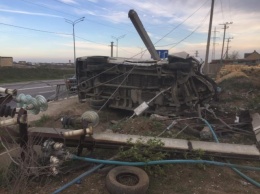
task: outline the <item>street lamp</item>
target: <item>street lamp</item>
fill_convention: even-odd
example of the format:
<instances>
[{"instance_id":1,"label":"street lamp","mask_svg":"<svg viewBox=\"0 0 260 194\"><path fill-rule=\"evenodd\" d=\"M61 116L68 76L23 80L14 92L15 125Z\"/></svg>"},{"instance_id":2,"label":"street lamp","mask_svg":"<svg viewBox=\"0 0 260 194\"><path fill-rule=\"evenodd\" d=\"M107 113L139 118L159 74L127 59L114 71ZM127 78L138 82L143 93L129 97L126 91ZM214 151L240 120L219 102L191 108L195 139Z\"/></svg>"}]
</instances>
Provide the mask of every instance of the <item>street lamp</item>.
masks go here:
<instances>
[{"instance_id":1,"label":"street lamp","mask_svg":"<svg viewBox=\"0 0 260 194\"><path fill-rule=\"evenodd\" d=\"M76 24L84 20L85 17L82 17L78 19L74 21L73 21L66 19L65 20L66 22L72 24L73 28L73 35L74 49L74 64L76 67L76 59L75 44L75 35L74 28L75 24Z\"/></svg>"},{"instance_id":2,"label":"street lamp","mask_svg":"<svg viewBox=\"0 0 260 194\"><path fill-rule=\"evenodd\" d=\"M123 35L122 35L118 37L116 37L112 36L112 38L116 40L117 44L117 58L118 56L118 40L124 38L126 34L125 34Z\"/></svg>"}]
</instances>

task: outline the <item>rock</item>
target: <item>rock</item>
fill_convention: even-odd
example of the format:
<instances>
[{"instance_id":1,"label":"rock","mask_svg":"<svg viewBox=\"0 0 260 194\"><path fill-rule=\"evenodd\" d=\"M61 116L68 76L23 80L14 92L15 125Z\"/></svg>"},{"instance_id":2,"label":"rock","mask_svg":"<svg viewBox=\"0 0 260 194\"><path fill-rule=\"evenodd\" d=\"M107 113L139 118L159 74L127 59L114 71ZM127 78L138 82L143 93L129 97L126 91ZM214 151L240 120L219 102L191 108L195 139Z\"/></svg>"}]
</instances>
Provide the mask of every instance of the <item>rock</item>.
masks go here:
<instances>
[{"instance_id":1,"label":"rock","mask_svg":"<svg viewBox=\"0 0 260 194\"><path fill-rule=\"evenodd\" d=\"M212 139L212 133L209 128L210 127L205 126L200 133L200 138L204 140L208 140Z\"/></svg>"},{"instance_id":2,"label":"rock","mask_svg":"<svg viewBox=\"0 0 260 194\"><path fill-rule=\"evenodd\" d=\"M118 124L118 121L113 120L109 121L112 123L110 124Z\"/></svg>"},{"instance_id":3,"label":"rock","mask_svg":"<svg viewBox=\"0 0 260 194\"><path fill-rule=\"evenodd\" d=\"M109 129L107 129L103 132L106 133L113 133L113 130Z\"/></svg>"},{"instance_id":4,"label":"rock","mask_svg":"<svg viewBox=\"0 0 260 194\"><path fill-rule=\"evenodd\" d=\"M156 114L152 114L150 117L150 119L152 119L160 121L168 120L170 118L167 116L163 116Z\"/></svg>"}]
</instances>

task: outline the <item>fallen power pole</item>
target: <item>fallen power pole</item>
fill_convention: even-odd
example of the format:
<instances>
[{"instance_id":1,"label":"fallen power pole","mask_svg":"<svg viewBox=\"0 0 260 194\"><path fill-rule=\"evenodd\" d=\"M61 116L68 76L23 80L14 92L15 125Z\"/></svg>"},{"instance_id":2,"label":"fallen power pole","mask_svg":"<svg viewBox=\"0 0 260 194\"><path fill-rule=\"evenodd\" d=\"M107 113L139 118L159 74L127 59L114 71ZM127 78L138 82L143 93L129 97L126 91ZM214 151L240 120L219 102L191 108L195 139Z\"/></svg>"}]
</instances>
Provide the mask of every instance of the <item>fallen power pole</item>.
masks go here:
<instances>
[{"instance_id":1,"label":"fallen power pole","mask_svg":"<svg viewBox=\"0 0 260 194\"><path fill-rule=\"evenodd\" d=\"M231 158L240 158L240 157L256 159L260 159L260 153L256 145L228 144L230 143L220 143L201 141L197 141L180 139L166 138L161 138L157 137L155 138L161 140L164 145L162 146L162 150L169 151L183 152L195 150L201 150L205 151L205 154ZM147 142L150 139L154 139L154 137L135 135L108 133L98 133L91 136L86 136L82 145L85 147L89 147L93 146L97 148L117 148L121 146L129 147L129 139L132 139L131 143L135 143L141 138L143 142ZM34 127L29 129L29 135L34 137L40 137L44 140L45 139L51 138L57 141L63 141L64 136L60 134L69 131L66 129L58 129L46 128ZM69 147L77 147L78 143L78 137L67 137L66 140L66 145Z\"/></svg>"}]
</instances>

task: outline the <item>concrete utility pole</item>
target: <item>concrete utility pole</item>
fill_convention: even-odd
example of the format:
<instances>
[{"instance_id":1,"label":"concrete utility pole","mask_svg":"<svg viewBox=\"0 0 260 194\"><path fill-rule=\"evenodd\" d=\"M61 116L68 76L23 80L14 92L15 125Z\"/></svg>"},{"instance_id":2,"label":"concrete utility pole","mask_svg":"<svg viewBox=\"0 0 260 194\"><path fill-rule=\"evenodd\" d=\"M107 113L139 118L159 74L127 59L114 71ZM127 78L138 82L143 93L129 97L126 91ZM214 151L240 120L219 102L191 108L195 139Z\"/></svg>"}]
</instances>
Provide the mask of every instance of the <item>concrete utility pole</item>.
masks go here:
<instances>
[{"instance_id":1,"label":"concrete utility pole","mask_svg":"<svg viewBox=\"0 0 260 194\"><path fill-rule=\"evenodd\" d=\"M221 59L221 65L223 61L223 52L224 48L225 38L226 29L230 27L227 25L234 23L232 22L225 22L227 23L219 24L220 25L224 25L224 29L223 27L224 31L223 42L222 46Z\"/></svg>"},{"instance_id":2,"label":"concrete utility pole","mask_svg":"<svg viewBox=\"0 0 260 194\"><path fill-rule=\"evenodd\" d=\"M85 17L82 17L78 19L74 21L73 21L66 19L65 20L66 22L72 24L73 28L73 36L74 50L74 64L76 67L76 58L75 43L75 33L74 28L75 24L76 24L84 20Z\"/></svg>"},{"instance_id":3,"label":"concrete utility pole","mask_svg":"<svg viewBox=\"0 0 260 194\"><path fill-rule=\"evenodd\" d=\"M116 46L117 48L117 53L116 57L118 57L118 40L119 40L125 37L126 34L125 34L123 35L122 35L118 37L116 37L112 36L112 38L116 40L117 44Z\"/></svg>"},{"instance_id":4,"label":"concrete utility pole","mask_svg":"<svg viewBox=\"0 0 260 194\"><path fill-rule=\"evenodd\" d=\"M132 9L130 11L129 9L128 15L135 28L139 35L145 45L147 49L150 53L152 58L155 60L160 61L161 59L155 48L153 43L152 42L139 17L137 13Z\"/></svg>"},{"instance_id":5,"label":"concrete utility pole","mask_svg":"<svg viewBox=\"0 0 260 194\"><path fill-rule=\"evenodd\" d=\"M198 57L199 52L196 50L195 54L194 52L196 58L197 57Z\"/></svg>"},{"instance_id":6,"label":"concrete utility pole","mask_svg":"<svg viewBox=\"0 0 260 194\"><path fill-rule=\"evenodd\" d=\"M216 27L215 26L213 33L214 31L214 36L212 37L213 39L213 43L212 56L212 60L216 59L215 58L215 45L219 43L216 43L216 38L219 38L217 37L216 36L216 32L220 32L218 31L216 31Z\"/></svg>"},{"instance_id":7,"label":"concrete utility pole","mask_svg":"<svg viewBox=\"0 0 260 194\"><path fill-rule=\"evenodd\" d=\"M110 44L111 50L111 57L113 57L113 50L114 42L111 42L111 46Z\"/></svg>"},{"instance_id":8,"label":"concrete utility pole","mask_svg":"<svg viewBox=\"0 0 260 194\"><path fill-rule=\"evenodd\" d=\"M224 58L228 59L229 57L228 56L228 52L230 47L229 46L230 41L231 43L231 39L233 39L233 37L229 37L228 39L227 37L227 44L226 53L226 57Z\"/></svg>"},{"instance_id":9,"label":"concrete utility pole","mask_svg":"<svg viewBox=\"0 0 260 194\"><path fill-rule=\"evenodd\" d=\"M206 53L205 62L205 66L206 74L209 74L209 69L208 60L209 50L210 44L211 34L212 22L213 18L214 4L214 0L212 0L211 6L210 19L209 25L208 36L207 42Z\"/></svg>"}]
</instances>

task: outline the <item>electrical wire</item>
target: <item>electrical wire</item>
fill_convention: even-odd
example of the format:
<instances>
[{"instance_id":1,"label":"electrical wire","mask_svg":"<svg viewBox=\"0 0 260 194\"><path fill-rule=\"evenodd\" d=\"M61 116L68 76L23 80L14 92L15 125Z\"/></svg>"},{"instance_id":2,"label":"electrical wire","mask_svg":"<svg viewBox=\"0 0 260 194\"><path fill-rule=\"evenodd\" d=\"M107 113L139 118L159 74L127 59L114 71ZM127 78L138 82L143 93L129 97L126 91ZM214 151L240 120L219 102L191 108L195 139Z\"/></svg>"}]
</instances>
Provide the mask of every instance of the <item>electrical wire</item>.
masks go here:
<instances>
[{"instance_id":1,"label":"electrical wire","mask_svg":"<svg viewBox=\"0 0 260 194\"><path fill-rule=\"evenodd\" d=\"M77 36L74 36L85 41L97 44L105 46L108 46L106 44L100 43L90 40Z\"/></svg>"},{"instance_id":2,"label":"electrical wire","mask_svg":"<svg viewBox=\"0 0 260 194\"><path fill-rule=\"evenodd\" d=\"M182 42L188 38L194 33L203 25L206 20L207 16L208 17L210 13L210 10L208 13L204 18L200 24L201 25L199 25L189 34L178 42L176 43L171 43L171 44L156 46L159 47L164 47L174 45L168 49L170 50Z\"/></svg>"},{"instance_id":3,"label":"electrical wire","mask_svg":"<svg viewBox=\"0 0 260 194\"><path fill-rule=\"evenodd\" d=\"M63 33L59 32L55 32L51 31L42 30L31 28L24 27L15 25L8 24L0 22L0 25L3 25L17 28L29 30L34 31L46 33L56 34L61 35L70 35L71 37L72 34Z\"/></svg>"},{"instance_id":4,"label":"electrical wire","mask_svg":"<svg viewBox=\"0 0 260 194\"><path fill-rule=\"evenodd\" d=\"M180 23L167 33L164 36L154 43L154 45L155 45L166 37L175 30L179 27L184 23L191 17L201 9L208 1L209 0L206 0L203 4L190 15L184 20ZM66 5L69 6L79 9L83 9L79 7L77 7L75 6L65 2L57 1L59 0L53 0L55 1ZM194 32L192 33L185 38L180 41L181 42L176 43L176 45L175 46L182 42L182 40L184 40L193 34ZM137 54L133 56L134 57L140 54L140 53ZM130 5L128 4L124 2L123 4ZM159 46L162 47L164 46ZM197 30L196 28L195 30Z\"/></svg>"},{"instance_id":5,"label":"electrical wire","mask_svg":"<svg viewBox=\"0 0 260 194\"><path fill-rule=\"evenodd\" d=\"M67 12L65 12L59 11L49 7L42 4L37 4L37 3L26 0L20 0L22 1L33 4L34 5L45 8L46 9L48 9L54 11L58 13L60 13L71 16L75 18L78 17L78 16L70 14Z\"/></svg>"},{"instance_id":6,"label":"electrical wire","mask_svg":"<svg viewBox=\"0 0 260 194\"><path fill-rule=\"evenodd\" d=\"M2 25L18 28L28 30L40 32L47 33L55 34L60 35L64 35L71 36L74 34L63 33L50 31L42 30L31 28L24 27L20 26L14 25L3 23L0 22L0 25ZM94 43L95 44L104 45L102 46L107 46L107 45L93 41L77 36L74 36L85 41Z\"/></svg>"},{"instance_id":7,"label":"electrical wire","mask_svg":"<svg viewBox=\"0 0 260 194\"><path fill-rule=\"evenodd\" d=\"M134 65L132 69L130 71L129 70L127 75L118 86L116 89L110 96L107 100L98 111L99 112L102 110L112 97L117 91L126 80L131 73L134 69L136 66Z\"/></svg>"},{"instance_id":8,"label":"electrical wire","mask_svg":"<svg viewBox=\"0 0 260 194\"><path fill-rule=\"evenodd\" d=\"M75 18L78 17L78 16L70 14L66 12L62 12L46 6L41 4L37 4L37 3L25 0L22 0L22 1L33 4L37 6L39 6L53 11L64 14L71 16ZM85 20L92 23L101 25L112 28L121 30L126 31L131 33L135 33L136 32L130 31L128 31L128 30L113 26L109 25L96 21L94 21L88 18L83 19ZM65 4L69 6L71 6L70 4L63 2L57 1L57 2ZM81 9L83 8L75 7L74 5L74 8Z\"/></svg>"},{"instance_id":9,"label":"electrical wire","mask_svg":"<svg viewBox=\"0 0 260 194\"><path fill-rule=\"evenodd\" d=\"M224 16L223 9L222 0L218 0L220 1L221 10L222 14L222 20L224 24Z\"/></svg>"},{"instance_id":10,"label":"electrical wire","mask_svg":"<svg viewBox=\"0 0 260 194\"><path fill-rule=\"evenodd\" d=\"M190 15L184 20L180 23L167 33L161 38L156 42L155 41L155 45L170 34L171 33L179 27L184 23L198 11L209 1L207 0L201 5L201 6Z\"/></svg>"}]
</instances>

